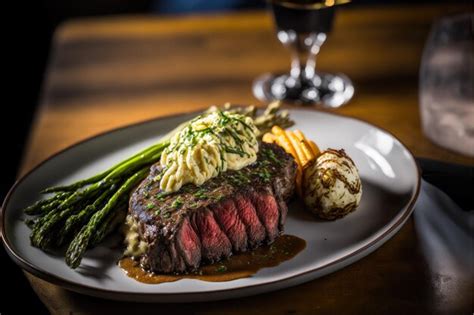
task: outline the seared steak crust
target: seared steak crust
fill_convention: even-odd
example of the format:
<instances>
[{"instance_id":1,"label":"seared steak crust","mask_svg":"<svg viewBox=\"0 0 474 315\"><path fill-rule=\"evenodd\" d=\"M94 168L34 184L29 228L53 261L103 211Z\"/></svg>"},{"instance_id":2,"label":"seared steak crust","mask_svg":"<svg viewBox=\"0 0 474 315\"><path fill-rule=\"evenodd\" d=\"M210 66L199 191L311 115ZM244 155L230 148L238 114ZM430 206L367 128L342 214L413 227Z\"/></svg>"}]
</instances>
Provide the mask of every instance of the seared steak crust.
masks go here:
<instances>
[{"instance_id":1,"label":"seared steak crust","mask_svg":"<svg viewBox=\"0 0 474 315\"><path fill-rule=\"evenodd\" d=\"M159 183L162 169L159 163L151 167L150 174L137 188L130 199L129 212L139 224L139 236L148 243L148 250L139 258L143 267L152 272L186 272L197 268L203 262L214 262L238 252L257 247L263 243L271 243L282 231L287 212L286 203L294 191L294 181L296 173L296 164L291 156L278 146L271 144L261 143L256 162L238 171L229 170L198 187L191 184L186 185L176 192L167 194L160 190Z\"/></svg>"}]
</instances>

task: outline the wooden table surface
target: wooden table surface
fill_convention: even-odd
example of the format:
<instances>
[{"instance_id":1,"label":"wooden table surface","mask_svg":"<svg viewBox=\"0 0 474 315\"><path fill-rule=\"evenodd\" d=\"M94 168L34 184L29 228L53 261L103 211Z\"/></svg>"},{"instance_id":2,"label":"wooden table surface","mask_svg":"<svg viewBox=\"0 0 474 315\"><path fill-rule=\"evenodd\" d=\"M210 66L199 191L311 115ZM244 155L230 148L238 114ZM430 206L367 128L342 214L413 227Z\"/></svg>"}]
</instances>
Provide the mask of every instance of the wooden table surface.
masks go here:
<instances>
[{"instance_id":1,"label":"wooden table surface","mask_svg":"<svg viewBox=\"0 0 474 315\"><path fill-rule=\"evenodd\" d=\"M251 92L252 79L265 72L285 71L289 66L289 55L275 38L270 16L263 12L252 12L173 18L162 18L147 16L100 18L72 21L61 26L56 33L40 106L32 130L21 173L25 172L53 153L73 143L105 130L158 116L194 110L229 101L244 104L258 104ZM397 235L372 254L340 271L296 287L246 298L208 303L152 305L107 301L70 292L27 274L33 288L52 313L57 314L129 314L144 311L179 314L299 314L328 313L341 314L356 313L387 314L472 312L472 281L458 282L439 274L430 273L420 248L411 218ZM456 6L409 6L403 7L345 8L339 11L334 28L318 59L318 67L323 70L344 72L353 80L357 94L348 105L336 112L365 119L392 132L417 155L455 162L473 163L472 159L455 154L432 144L422 134L419 120L417 79L422 49L432 20L440 15L460 11Z\"/></svg>"}]
</instances>

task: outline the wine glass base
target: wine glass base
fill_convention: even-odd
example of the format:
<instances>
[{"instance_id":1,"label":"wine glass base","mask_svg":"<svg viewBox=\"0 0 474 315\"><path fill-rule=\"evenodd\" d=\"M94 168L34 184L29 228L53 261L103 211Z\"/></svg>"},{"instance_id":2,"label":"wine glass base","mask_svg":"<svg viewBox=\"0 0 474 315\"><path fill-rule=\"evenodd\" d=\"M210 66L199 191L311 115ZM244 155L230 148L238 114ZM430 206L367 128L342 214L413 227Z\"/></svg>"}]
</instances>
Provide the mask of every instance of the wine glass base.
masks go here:
<instances>
[{"instance_id":1,"label":"wine glass base","mask_svg":"<svg viewBox=\"0 0 474 315\"><path fill-rule=\"evenodd\" d=\"M318 73L310 79L296 80L288 74L264 74L255 80L253 86L253 94L260 100L266 102L277 100L285 101L303 104L319 104L325 107L336 108L345 105L353 96L354 92L354 88L349 78L342 74Z\"/></svg>"}]
</instances>

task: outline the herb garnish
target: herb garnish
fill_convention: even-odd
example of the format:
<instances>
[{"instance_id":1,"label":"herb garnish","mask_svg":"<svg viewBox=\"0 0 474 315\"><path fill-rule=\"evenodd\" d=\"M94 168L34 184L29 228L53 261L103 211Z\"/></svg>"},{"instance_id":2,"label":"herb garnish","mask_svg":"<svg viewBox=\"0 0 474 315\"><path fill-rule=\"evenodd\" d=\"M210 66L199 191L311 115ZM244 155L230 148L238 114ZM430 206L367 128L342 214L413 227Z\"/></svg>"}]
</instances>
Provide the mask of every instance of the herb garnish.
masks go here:
<instances>
[{"instance_id":1,"label":"herb garnish","mask_svg":"<svg viewBox=\"0 0 474 315\"><path fill-rule=\"evenodd\" d=\"M272 177L270 172L265 168L264 168L258 173L260 174L258 174L261 179L265 182L269 182L271 180L271 176Z\"/></svg>"},{"instance_id":2,"label":"herb garnish","mask_svg":"<svg viewBox=\"0 0 474 315\"><path fill-rule=\"evenodd\" d=\"M281 165L283 162L279 159L277 157L274 151L270 149L266 148L263 150L262 150L265 156L273 162L279 165Z\"/></svg>"},{"instance_id":3,"label":"herb garnish","mask_svg":"<svg viewBox=\"0 0 474 315\"><path fill-rule=\"evenodd\" d=\"M175 208L180 208L183 204L184 203L180 196L178 196L174 201L172 204L172 207Z\"/></svg>"},{"instance_id":4,"label":"herb garnish","mask_svg":"<svg viewBox=\"0 0 474 315\"><path fill-rule=\"evenodd\" d=\"M208 199L208 196L206 194L206 190L202 189L200 189L194 193L194 197L199 198L197 199L203 200Z\"/></svg>"},{"instance_id":5,"label":"herb garnish","mask_svg":"<svg viewBox=\"0 0 474 315\"><path fill-rule=\"evenodd\" d=\"M162 200L170 193L163 191L162 191L156 195L155 198L158 200Z\"/></svg>"}]
</instances>

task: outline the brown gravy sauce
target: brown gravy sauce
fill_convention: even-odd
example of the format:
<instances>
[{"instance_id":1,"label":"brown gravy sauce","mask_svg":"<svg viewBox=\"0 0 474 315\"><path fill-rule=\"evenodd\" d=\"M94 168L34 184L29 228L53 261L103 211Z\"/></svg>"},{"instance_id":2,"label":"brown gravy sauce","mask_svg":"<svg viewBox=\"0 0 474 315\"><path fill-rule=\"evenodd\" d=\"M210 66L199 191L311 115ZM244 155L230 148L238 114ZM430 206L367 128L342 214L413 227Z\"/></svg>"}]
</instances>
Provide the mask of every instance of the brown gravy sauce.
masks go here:
<instances>
[{"instance_id":1,"label":"brown gravy sauce","mask_svg":"<svg viewBox=\"0 0 474 315\"><path fill-rule=\"evenodd\" d=\"M194 272L187 274L181 274L177 275L171 274L160 274L150 273L144 270L140 267L139 263L128 257L121 259L118 264L130 278L143 283L152 284L156 284L168 282L173 282L182 279L195 279L212 282L219 282L228 281L253 276L259 269L276 266L294 257L306 247L306 243L303 239L290 235L281 235L273 244L263 246L251 251L237 254L232 256L227 259L217 263L203 266Z\"/></svg>"}]
</instances>

